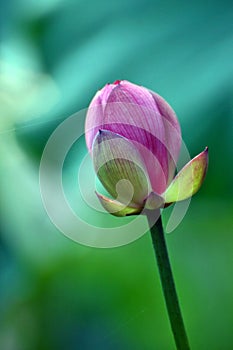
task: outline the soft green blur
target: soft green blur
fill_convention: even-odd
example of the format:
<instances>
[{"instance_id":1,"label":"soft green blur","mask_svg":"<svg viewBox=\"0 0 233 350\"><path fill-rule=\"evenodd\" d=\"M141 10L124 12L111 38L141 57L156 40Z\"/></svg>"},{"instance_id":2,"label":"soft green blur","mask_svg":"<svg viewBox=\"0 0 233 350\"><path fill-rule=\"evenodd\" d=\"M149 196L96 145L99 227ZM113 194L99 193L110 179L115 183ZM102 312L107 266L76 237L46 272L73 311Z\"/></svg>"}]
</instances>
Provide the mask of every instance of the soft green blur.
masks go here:
<instances>
[{"instance_id":1,"label":"soft green blur","mask_svg":"<svg viewBox=\"0 0 233 350\"><path fill-rule=\"evenodd\" d=\"M106 83L119 79L126 79L149 88L159 93L173 106L180 120L184 141L193 157L208 145L210 161L207 177L201 190L193 199L184 220L174 232L166 236L190 342L193 350L229 350L233 348L233 219L232 186L233 156L232 148L233 120L233 2L228 0L205 2L134 0L105 1L45 0L37 2L32 0L1 1L0 19L2 27L0 85L0 210L1 219L0 254L0 350L98 350L173 350L174 346L150 239L148 233L132 244L114 249L95 249L79 245L63 236L49 220L40 197L38 172L41 154L48 138L57 125L74 112L87 107L95 92ZM76 198L77 169L86 151L84 137L77 153L73 147L65 165L64 184L68 194L77 211L88 217L84 204ZM165 221L169 212L168 208L164 215ZM106 225L110 219L105 215Z\"/></svg>"}]
</instances>

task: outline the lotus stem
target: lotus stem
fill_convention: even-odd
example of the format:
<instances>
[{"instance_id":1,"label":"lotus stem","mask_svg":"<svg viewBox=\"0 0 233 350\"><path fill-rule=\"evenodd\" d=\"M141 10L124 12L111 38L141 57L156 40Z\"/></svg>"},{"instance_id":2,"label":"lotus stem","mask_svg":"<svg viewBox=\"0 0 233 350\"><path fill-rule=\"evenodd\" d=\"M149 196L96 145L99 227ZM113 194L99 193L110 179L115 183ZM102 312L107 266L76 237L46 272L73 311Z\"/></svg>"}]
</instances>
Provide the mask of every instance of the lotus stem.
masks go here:
<instances>
[{"instance_id":1,"label":"lotus stem","mask_svg":"<svg viewBox=\"0 0 233 350\"><path fill-rule=\"evenodd\" d=\"M172 271L165 239L164 234L161 217L161 215L155 224L153 224L153 213L152 211L147 214L148 221L151 228L150 230L155 254L159 271L162 287L170 322L171 327L176 345L177 350L190 350L190 348L187 336L179 303Z\"/></svg>"}]
</instances>

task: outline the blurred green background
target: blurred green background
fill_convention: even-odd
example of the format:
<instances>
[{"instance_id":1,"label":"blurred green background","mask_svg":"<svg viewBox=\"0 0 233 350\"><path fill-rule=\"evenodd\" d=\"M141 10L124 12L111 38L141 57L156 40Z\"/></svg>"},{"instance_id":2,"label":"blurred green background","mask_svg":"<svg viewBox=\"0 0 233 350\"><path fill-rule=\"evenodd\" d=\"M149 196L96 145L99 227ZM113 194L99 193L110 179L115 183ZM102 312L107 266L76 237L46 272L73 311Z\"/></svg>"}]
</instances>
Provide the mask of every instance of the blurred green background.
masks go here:
<instances>
[{"instance_id":1,"label":"blurred green background","mask_svg":"<svg viewBox=\"0 0 233 350\"><path fill-rule=\"evenodd\" d=\"M232 187L233 155L232 147L233 125L233 1L175 1L129 0L123 1L43 0L39 2L31 0L1 1L0 21L2 29L0 72L0 235L0 350L90 350L94 349L117 350L173 350L174 346L149 235L145 235L134 243L116 249L95 249L79 245L62 235L51 223L43 207L39 191L38 172L41 155L46 142L57 125L74 112L87 107L96 90L117 79L126 79L160 93L173 107L179 118L185 143L193 157L208 145L210 152L210 164L207 178L200 192L193 198L187 214L178 228L167 236L167 240L187 329L193 350L233 350L233 218ZM64 170L68 178L75 179L77 168L85 152L85 144L82 138L82 145ZM67 181L74 193L77 210L83 210L75 195L75 180ZM111 220L106 214L105 221Z\"/></svg>"}]
</instances>

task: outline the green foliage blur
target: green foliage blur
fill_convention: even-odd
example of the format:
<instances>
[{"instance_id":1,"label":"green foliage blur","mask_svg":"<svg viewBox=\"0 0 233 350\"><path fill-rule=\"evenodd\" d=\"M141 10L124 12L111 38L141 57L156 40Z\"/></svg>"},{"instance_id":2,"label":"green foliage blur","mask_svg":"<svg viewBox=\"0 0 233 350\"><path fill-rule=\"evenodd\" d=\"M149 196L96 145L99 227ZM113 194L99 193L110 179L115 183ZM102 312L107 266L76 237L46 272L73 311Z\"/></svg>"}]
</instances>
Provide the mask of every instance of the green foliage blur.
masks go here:
<instances>
[{"instance_id":1,"label":"green foliage blur","mask_svg":"<svg viewBox=\"0 0 233 350\"><path fill-rule=\"evenodd\" d=\"M96 91L106 83L119 79L126 79L160 93L174 108L180 121L184 140L193 158L208 145L210 160L207 178L201 190L193 199L184 220L175 231L166 236L187 330L193 350L233 350L233 218L232 187L233 155L232 141L233 131L233 1L198 1L121 0L117 1L49 0L19 0L1 1L0 15L2 31L0 58L0 297L0 350L7 350L154 350L171 350L175 348L164 303L157 269L150 239L148 234L131 244L113 249L97 249L79 245L62 235L50 221L42 204L39 188L39 167L42 151L51 133L65 118L88 105ZM68 191L72 192L77 183L77 167L86 151L83 138L82 145L67 166ZM74 197L76 209L82 211L82 204Z\"/></svg>"}]
</instances>

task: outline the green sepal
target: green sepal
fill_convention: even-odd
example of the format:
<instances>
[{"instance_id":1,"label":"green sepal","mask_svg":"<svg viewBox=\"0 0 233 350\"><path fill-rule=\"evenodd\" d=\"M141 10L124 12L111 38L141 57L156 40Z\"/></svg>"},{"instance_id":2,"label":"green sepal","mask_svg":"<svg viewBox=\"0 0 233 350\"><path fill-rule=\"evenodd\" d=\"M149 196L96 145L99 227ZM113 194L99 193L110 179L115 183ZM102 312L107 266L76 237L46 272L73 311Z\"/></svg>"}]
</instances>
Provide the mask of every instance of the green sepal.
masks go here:
<instances>
[{"instance_id":1,"label":"green sepal","mask_svg":"<svg viewBox=\"0 0 233 350\"><path fill-rule=\"evenodd\" d=\"M191 197L198 191L202 184L204 180L207 169L208 163L208 149L206 146L206 149L186 164L176 176L171 183L163 195L165 199L165 203L171 203L184 200Z\"/></svg>"},{"instance_id":2,"label":"green sepal","mask_svg":"<svg viewBox=\"0 0 233 350\"><path fill-rule=\"evenodd\" d=\"M106 211L113 215L118 217L122 217L126 216L139 214L141 212L142 208L136 207L132 207L126 206L118 201L116 200L111 199L100 194L96 192L96 194L101 204Z\"/></svg>"},{"instance_id":3,"label":"green sepal","mask_svg":"<svg viewBox=\"0 0 233 350\"><path fill-rule=\"evenodd\" d=\"M164 206L164 198L162 197L158 194L154 192L151 192L147 198L146 197L145 204L145 209L153 210L158 209Z\"/></svg>"}]
</instances>

